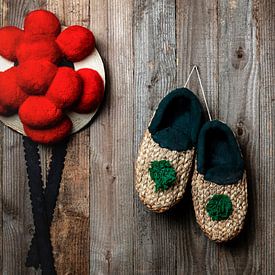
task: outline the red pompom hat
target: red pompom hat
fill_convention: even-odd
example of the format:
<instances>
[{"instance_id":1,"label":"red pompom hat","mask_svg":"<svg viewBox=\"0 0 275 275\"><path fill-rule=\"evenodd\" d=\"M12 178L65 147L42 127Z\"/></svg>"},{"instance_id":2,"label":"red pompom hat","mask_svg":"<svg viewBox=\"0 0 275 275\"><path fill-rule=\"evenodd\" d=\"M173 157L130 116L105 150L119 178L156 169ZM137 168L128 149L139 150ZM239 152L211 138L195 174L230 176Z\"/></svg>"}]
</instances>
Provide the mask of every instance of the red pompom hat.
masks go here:
<instances>
[{"instance_id":1,"label":"red pompom hat","mask_svg":"<svg viewBox=\"0 0 275 275\"><path fill-rule=\"evenodd\" d=\"M65 67L58 67L58 65L63 58L72 62L77 62L82 60L89 56L93 51L95 46L95 39L93 33L86 28L79 26L73 26L69 27L62 32L60 23L57 17L50 12L43 10L37 10L29 13L26 17L24 23L24 31L14 27L5 27L0 29L0 50L0 54L5 58L9 60L19 62L18 66L8 70L0 75L0 115L5 116L9 116L14 114L19 111L19 117L24 125L25 133L31 138L37 142L45 143L46 142L52 143L60 140L59 137L69 133L69 127L61 128L67 130L61 131L62 134L57 137L53 134L54 129L60 129L57 127L64 119L66 112L77 112L83 114L88 114L94 112L97 108L102 100L104 92L104 83L101 77L95 70L87 69L82 69L76 72L73 68ZM47 138L42 138L42 133L46 136L49 131ZM70 118L67 116L65 126Z\"/></svg>"}]
</instances>

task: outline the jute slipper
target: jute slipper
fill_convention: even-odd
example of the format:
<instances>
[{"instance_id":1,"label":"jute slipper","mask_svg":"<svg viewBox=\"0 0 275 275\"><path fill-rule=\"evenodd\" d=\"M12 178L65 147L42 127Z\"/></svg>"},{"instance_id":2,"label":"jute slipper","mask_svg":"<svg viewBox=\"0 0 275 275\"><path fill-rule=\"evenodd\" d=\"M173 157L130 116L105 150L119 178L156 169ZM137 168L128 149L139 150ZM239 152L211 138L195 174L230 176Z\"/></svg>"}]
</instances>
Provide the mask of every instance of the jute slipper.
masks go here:
<instances>
[{"instance_id":1,"label":"jute slipper","mask_svg":"<svg viewBox=\"0 0 275 275\"><path fill-rule=\"evenodd\" d=\"M135 186L141 200L150 210L160 213L169 209L181 199L185 191L186 185L189 178L193 162L196 144L199 131L203 121L203 111L200 103L194 94L189 90L185 88L181 88L172 91L161 101L149 126L141 143L136 164L136 179Z\"/></svg>"},{"instance_id":2,"label":"jute slipper","mask_svg":"<svg viewBox=\"0 0 275 275\"><path fill-rule=\"evenodd\" d=\"M196 163L192 181L192 196L197 222L206 235L212 240L219 242L227 241L237 236L243 226L248 206L247 197L247 182L243 159L238 144L232 131L227 125L219 121L215 120L205 123L200 132L198 139Z\"/></svg>"}]
</instances>

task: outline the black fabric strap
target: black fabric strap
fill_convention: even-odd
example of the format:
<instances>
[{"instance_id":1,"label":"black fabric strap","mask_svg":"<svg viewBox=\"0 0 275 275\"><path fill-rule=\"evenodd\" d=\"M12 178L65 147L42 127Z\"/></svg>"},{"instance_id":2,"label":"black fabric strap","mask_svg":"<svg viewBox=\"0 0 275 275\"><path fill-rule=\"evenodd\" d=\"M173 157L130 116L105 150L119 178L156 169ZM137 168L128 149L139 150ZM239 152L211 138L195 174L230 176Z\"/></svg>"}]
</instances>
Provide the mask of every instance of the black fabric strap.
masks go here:
<instances>
[{"instance_id":1,"label":"black fabric strap","mask_svg":"<svg viewBox=\"0 0 275 275\"><path fill-rule=\"evenodd\" d=\"M38 253L40 260L41 264L42 274L48 274L46 275L56 274L54 266L54 260L52 252L52 248L50 239L50 235L49 226L46 208L46 204L45 199L43 193L43 183L41 174L40 159L37 144L32 141L27 137L23 137L23 142L25 150L25 157L27 168L27 172L29 180L30 196L31 200L34 223L37 237L37 243Z\"/></svg>"},{"instance_id":2,"label":"black fabric strap","mask_svg":"<svg viewBox=\"0 0 275 275\"><path fill-rule=\"evenodd\" d=\"M46 204L46 213L48 222L50 227L52 221L57 199L59 192L60 183L62 178L62 174L64 166L65 158L67 150L68 139L58 144L54 145L52 151L52 156L51 160L48 174L46 187L44 193L45 200ZM40 259L38 251L39 247L38 246L37 231L32 240L27 259L26 264L28 267L32 266L38 268L40 263Z\"/></svg>"}]
</instances>

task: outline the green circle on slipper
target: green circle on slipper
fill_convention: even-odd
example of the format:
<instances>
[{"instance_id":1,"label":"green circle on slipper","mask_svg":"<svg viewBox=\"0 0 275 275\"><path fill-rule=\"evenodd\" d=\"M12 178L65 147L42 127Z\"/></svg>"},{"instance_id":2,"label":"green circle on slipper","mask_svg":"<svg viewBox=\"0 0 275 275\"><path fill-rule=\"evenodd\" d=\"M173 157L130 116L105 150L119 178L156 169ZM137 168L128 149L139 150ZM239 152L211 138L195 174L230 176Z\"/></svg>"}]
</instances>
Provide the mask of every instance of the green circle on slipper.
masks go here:
<instances>
[{"instance_id":1,"label":"green circle on slipper","mask_svg":"<svg viewBox=\"0 0 275 275\"><path fill-rule=\"evenodd\" d=\"M233 209L232 203L230 198L228 195L220 194L215 194L208 202L206 208L206 210L209 216L215 221L227 220L232 213Z\"/></svg>"},{"instance_id":2,"label":"green circle on slipper","mask_svg":"<svg viewBox=\"0 0 275 275\"><path fill-rule=\"evenodd\" d=\"M158 161L152 161L149 169L149 173L151 178L155 183L155 192L162 190L162 191L166 190L172 186L175 183L176 179L176 172L174 168L172 166L169 161L165 160L162 160Z\"/></svg>"}]
</instances>

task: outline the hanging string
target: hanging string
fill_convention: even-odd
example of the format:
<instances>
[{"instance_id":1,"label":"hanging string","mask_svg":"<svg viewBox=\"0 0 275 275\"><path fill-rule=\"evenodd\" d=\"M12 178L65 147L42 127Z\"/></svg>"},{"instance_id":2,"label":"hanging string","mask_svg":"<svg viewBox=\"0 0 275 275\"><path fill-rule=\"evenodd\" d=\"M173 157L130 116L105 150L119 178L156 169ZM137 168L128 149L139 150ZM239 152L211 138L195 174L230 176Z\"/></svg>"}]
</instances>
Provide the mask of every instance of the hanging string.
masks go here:
<instances>
[{"instance_id":1,"label":"hanging string","mask_svg":"<svg viewBox=\"0 0 275 275\"><path fill-rule=\"evenodd\" d=\"M206 98L205 92L203 87L199 71L197 66L195 65L194 65L190 73L189 74L185 83L184 86L185 87L187 86L189 82L194 70L195 70L199 81L200 86L202 93L206 108L209 118L210 122L212 119L211 114L209 108Z\"/></svg>"},{"instance_id":2,"label":"hanging string","mask_svg":"<svg viewBox=\"0 0 275 275\"><path fill-rule=\"evenodd\" d=\"M195 70L196 66L193 66L193 67L187 78L186 83L185 81L184 88L185 86L185 89L188 84L192 75L194 70Z\"/></svg>"}]
</instances>

